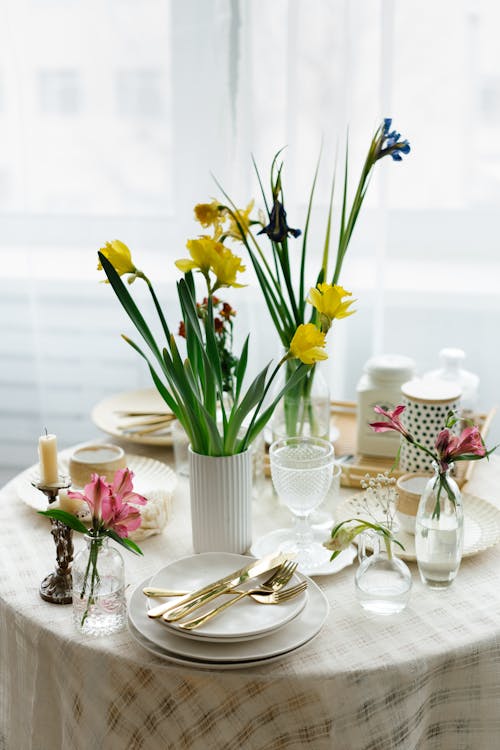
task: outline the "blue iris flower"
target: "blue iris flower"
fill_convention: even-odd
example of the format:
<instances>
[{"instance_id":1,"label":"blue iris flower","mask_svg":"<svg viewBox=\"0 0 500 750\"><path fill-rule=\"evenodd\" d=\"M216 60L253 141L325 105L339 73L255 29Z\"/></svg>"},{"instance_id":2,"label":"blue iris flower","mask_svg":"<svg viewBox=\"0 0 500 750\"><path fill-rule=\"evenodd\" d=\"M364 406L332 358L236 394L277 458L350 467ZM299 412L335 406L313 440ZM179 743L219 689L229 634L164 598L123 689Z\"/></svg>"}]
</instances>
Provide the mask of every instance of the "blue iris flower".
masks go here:
<instances>
[{"instance_id":1,"label":"blue iris flower","mask_svg":"<svg viewBox=\"0 0 500 750\"><path fill-rule=\"evenodd\" d=\"M390 131L392 120L391 118L385 118L383 124L377 144L375 161L388 155L391 155L392 159L396 161L402 161L402 154L408 154L411 149L408 140L401 140L401 134L395 130Z\"/></svg>"},{"instance_id":2,"label":"blue iris flower","mask_svg":"<svg viewBox=\"0 0 500 750\"><path fill-rule=\"evenodd\" d=\"M292 228L287 225L286 211L283 206L275 196L272 210L269 219L269 224L257 233L260 234L266 234L274 242L282 242L289 234L296 238L301 235L301 230Z\"/></svg>"}]
</instances>

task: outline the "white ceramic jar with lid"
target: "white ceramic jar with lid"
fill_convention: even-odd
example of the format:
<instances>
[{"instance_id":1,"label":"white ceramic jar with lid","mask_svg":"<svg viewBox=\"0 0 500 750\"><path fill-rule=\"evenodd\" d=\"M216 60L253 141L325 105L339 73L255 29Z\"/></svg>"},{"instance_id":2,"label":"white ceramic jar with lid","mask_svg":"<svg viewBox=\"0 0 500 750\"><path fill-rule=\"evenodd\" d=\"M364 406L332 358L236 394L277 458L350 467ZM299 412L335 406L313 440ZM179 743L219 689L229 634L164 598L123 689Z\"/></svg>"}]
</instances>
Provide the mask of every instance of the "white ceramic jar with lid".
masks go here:
<instances>
[{"instance_id":1,"label":"white ceramic jar with lid","mask_svg":"<svg viewBox=\"0 0 500 750\"><path fill-rule=\"evenodd\" d=\"M464 350L457 348L443 348L439 353L441 368L429 372L424 375L425 378L432 378L455 382L459 384L462 393L461 400L461 409L463 417L471 417L477 413L479 385L479 376L461 367L466 356Z\"/></svg>"},{"instance_id":2,"label":"white ceramic jar with lid","mask_svg":"<svg viewBox=\"0 0 500 750\"><path fill-rule=\"evenodd\" d=\"M374 413L374 407L378 405L392 411L401 400L401 385L414 377L415 369L415 362L410 357L394 354L383 354L372 358L366 363L363 374L357 386L357 401L358 407L357 430L357 452L363 454L377 456L395 457L399 447L399 434L391 431L383 433L376 433L370 428L369 423L381 419Z\"/></svg>"}]
</instances>

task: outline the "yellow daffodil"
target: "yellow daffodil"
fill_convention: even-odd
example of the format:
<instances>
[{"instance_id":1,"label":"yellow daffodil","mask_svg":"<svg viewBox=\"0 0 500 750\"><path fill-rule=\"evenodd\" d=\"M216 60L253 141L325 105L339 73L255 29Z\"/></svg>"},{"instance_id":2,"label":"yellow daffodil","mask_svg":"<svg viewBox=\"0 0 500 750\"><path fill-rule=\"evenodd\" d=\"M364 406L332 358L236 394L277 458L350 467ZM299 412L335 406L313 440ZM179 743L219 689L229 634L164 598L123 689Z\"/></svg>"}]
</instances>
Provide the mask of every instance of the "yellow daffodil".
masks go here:
<instances>
[{"instance_id":1,"label":"yellow daffodil","mask_svg":"<svg viewBox=\"0 0 500 750\"><path fill-rule=\"evenodd\" d=\"M299 359L305 364L313 364L318 361L325 360L329 357L324 350L326 334L322 332L312 323L299 325L294 335L290 344L290 353L295 357Z\"/></svg>"},{"instance_id":2,"label":"yellow daffodil","mask_svg":"<svg viewBox=\"0 0 500 750\"><path fill-rule=\"evenodd\" d=\"M110 261L116 271L120 276L128 273L135 274L137 270L132 261L130 250L124 243L118 240L113 240L110 242L106 242L105 247L100 248L100 252ZM98 270L102 270L102 266L99 261L97 268Z\"/></svg>"},{"instance_id":3,"label":"yellow daffodil","mask_svg":"<svg viewBox=\"0 0 500 750\"><path fill-rule=\"evenodd\" d=\"M252 200L244 210L239 209L234 212L237 216L238 224L234 216L228 213L229 223L229 227L225 234L237 240L242 240L248 233L250 225L250 214L254 206L254 200ZM239 222L240 228L238 225Z\"/></svg>"},{"instance_id":4,"label":"yellow daffodil","mask_svg":"<svg viewBox=\"0 0 500 750\"><path fill-rule=\"evenodd\" d=\"M221 287L231 287L240 288L245 286L236 282L236 277L237 273L245 271L245 266L242 265L241 258L233 254L230 250L220 243L215 243L214 252L212 258L211 269L216 277L216 282L214 289Z\"/></svg>"},{"instance_id":5,"label":"yellow daffodil","mask_svg":"<svg viewBox=\"0 0 500 750\"><path fill-rule=\"evenodd\" d=\"M219 240L223 233L223 224L225 221L225 211L215 199L211 203L197 204L194 209L195 219L205 228L213 227L213 239Z\"/></svg>"},{"instance_id":6,"label":"yellow daffodil","mask_svg":"<svg viewBox=\"0 0 500 750\"><path fill-rule=\"evenodd\" d=\"M193 270L200 270L206 278L209 272L215 253L215 248L218 243L213 239L207 236L196 239L188 240L186 246L191 256L191 259L180 259L175 262L176 267L184 273Z\"/></svg>"},{"instance_id":7,"label":"yellow daffodil","mask_svg":"<svg viewBox=\"0 0 500 750\"><path fill-rule=\"evenodd\" d=\"M203 227L207 228L216 224L219 223L220 217L219 206L219 202L214 199L211 203L197 204L194 208L195 218Z\"/></svg>"},{"instance_id":8,"label":"yellow daffodil","mask_svg":"<svg viewBox=\"0 0 500 750\"><path fill-rule=\"evenodd\" d=\"M321 326L326 333L329 329L334 318L344 318L354 313L356 311L348 309L355 300L344 300L345 297L351 297L352 294L339 285L332 285L325 283L319 283L316 288L311 288L309 294L307 301L316 308L320 314Z\"/></svg>"}]
</instances>

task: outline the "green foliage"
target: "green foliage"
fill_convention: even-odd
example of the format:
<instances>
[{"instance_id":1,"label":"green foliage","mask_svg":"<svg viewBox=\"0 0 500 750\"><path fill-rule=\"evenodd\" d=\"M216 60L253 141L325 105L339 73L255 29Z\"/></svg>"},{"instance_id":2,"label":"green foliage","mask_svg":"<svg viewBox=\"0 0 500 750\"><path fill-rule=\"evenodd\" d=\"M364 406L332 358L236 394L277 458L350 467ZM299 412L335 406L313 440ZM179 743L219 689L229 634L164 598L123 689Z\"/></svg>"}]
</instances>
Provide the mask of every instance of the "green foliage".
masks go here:
<instances>
[{"instance_id":1,"label":"green foliage","mask_svg":"<svg viewBox=\"0 0 500 750\"><path fill-rule=\"evenodd\" d=\"M278 400L274 399L270 406L262 410L271 385L280 367L291 356L287 353L269 376L269 364L258 374L244 393L243 382L248 360L248 338L244 343L235 371L235 391L233 405L227 406L224 399L224 380L220 349L215 338L211 295L209 289L207 314L203 320L198 317L192 273L188 273L179 281L177 288L186 334L187 359L182 360L174 337L169 330L150 281L141 272L140 277L145 280L152 295L166 338L165 346L161 348L156 342L150 329L116 270L103 254L99 252L99 259L115 294L148 348L148 353L127 337L123 337L147 362L154 382L160 394L185 429L194 452L213 456L230 455L245 451L270 418ZM281 391L281 395L294 385L312 368L301 363L298 368L295 380Z\"/></svg>"}]
</instances>

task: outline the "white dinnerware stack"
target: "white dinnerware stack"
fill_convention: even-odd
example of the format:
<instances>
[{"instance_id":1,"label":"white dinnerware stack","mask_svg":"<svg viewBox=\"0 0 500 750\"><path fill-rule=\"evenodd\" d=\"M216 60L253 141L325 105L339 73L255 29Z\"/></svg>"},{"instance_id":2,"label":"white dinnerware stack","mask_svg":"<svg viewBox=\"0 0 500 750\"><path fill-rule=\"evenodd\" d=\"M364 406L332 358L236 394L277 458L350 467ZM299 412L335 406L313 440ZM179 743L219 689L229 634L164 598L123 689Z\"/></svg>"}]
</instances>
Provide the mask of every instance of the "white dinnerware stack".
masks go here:
<instances>
[{"instance_id":1,"label":"white dinnerware stack","mask_svg":"<svg viewBox=\"0 0 500 750\"><path fill-rule=\"evenodd\" d=\"M164 567L151 578L144 581L133 592L129 606L128 624L131 634L140 645L163 659L204 669L238 669L267 663L294 651L308 642L320 631L328 614L329 606L325 596L313 581L296 572L286 587L293 586L307 579L307 590L280 604L266 605L260 604L247 596L195 630L183 630L181 626L187 620L201 615L236 594L226 594L213 600L180 621L168 622L161 618L155 619L148 618L148 609L164 601L175 605L175 599L147 598L143 592L144 586L195 591L250 563L253 558L229 553L205 553L182 558ZM264 575L237 588L241 590L258 587L269 575Z\"/></svg>"}]
</instances>

